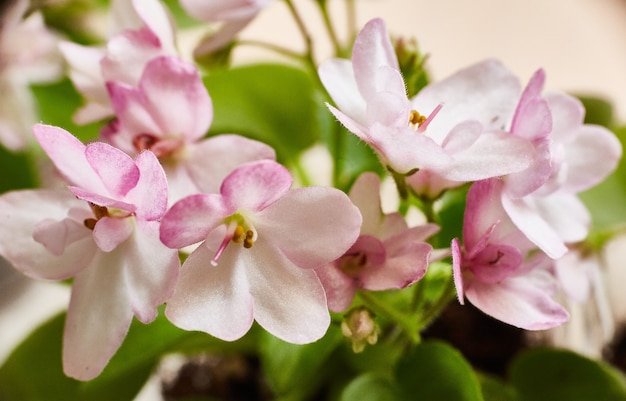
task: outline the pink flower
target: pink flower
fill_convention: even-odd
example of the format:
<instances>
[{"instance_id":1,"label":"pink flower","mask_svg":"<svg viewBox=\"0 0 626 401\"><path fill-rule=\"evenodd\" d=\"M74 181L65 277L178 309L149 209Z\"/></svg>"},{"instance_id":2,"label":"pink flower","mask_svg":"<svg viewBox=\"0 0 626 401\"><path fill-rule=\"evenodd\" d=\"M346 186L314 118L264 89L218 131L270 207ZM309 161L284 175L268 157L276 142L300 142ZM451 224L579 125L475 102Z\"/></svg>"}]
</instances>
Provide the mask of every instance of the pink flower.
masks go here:
<instances>
[{"instance_id":1,"label":"pink flower","mask_svg":"<svg viewBox=\"0 0 626 401\"><path fill-rule=\"evenodd\" d=\"M152 152L143 152L134 160L119 150L103 143L95 143L85 146L67 132L57 127L36 125L34 131L36 138L69 184L69 190L31 190L10 192L0 197L0 204L3 210L0 228L0 254L26 275L42 279L62 280L73 277L72 293L65 326L63 346L63 365L66 374L80 380L88 380L98 376L122 342L134 315L143 323L150 323L157 315L157 309L172 293L179 269L178 254L159 241L159 220L165 212L167 201L167 186L164 173Z\"/></svg>"},{"instance_id":2,"label":"pink flower","mask_svg":"<svg viewBox=\"0 0 626 401\"><path fill-rule=\"evenodd\" d=\"M166 315L175 325L188 330L199 330L228 341L239 339L248 331L254 320L276 337L292 343L305 343L317 340L324 334L330 322L324 290L313 269L334 260L345 252L356 241L361 223L361 215L345 194L333 188L311 187L290 190L292 179L288 171L276 162L267 160L243 165L226 177L218 194L200 194L189 196L176 203L164 216L161 227L161 239L169 247L180 248L199 242L203 242L185 261L180 279L173 296L168 302Z\"/></svg>"},{"instance_id":3,"label":"pink flower","mask_svg":"<svg viewBox=\"0 0 626 401\"><path fill-rule=\"evenodd\" d=\"M203 21L222 24L218 31L204 39L194 52L195 56L199 57L219 49L227 44L243 29L252 21L261 10L269 4L272 0L181 0L181 6L192 16Z\"/></svg>"},{"instance_id":4,"label":"pink flower","mask_svg":"<svg viewBox=\"0 0 626 401\"><path fill-rule=\"evenodd\" d=\"M426 272L432 247L423 241L440 229L432 223L409 229L403 216L398 213L382 214L379 195L380 191L380 180L375 173L364 173L355 182L350 192L350 199L360 209L363 219L360 235L355 243L341 257L330 263L315 269L327 293L329 309L336 312L341 312L349 307L357 289L378 291L392 289L400 289L412 284L422 278Z\"/></svg>"},{"instance_id":5,"label":"pink flower","mask_svg":"<svg viewBox=\"0 0 626 401\"><path fill-rule=\"evenodd\" d=\"M583 124L584 109L579 100L564 94L552 94L544 97L540 96L545 77L541 69L532 78L520 101L513 120L512 131L514 135L526 136L534 143L535 157L528 169L506 176L505 189L502 194L502 203L508 215L520 230L536 245L552 258L557 259L567 252L566 243L582 241L588 233L591 220L588 210L575 194L599 183L615 169L621 156L621 146L615 135L605 128L598 126Z\"/></svg>"},{"instance_id":6,"label":"pink flower","mask_svg":"<svg viewBox=\"0 0 626 401\"><path fill-rule=\"evenodd\" d=\"M463 230L463 250L457 239L453 240L452 247L454 279L459 301L463 305L465 296L475 306L487 314L506 323L529 330L541 330L560 325L568 319L568 312L551 298L558 288L556 281L551 272L553 262L543 254L536 251L534 247L508 218L500 202L503 189L503 181L495 178L474 183L468 193Z\"/></svg>"},{"instance_id":7,"label":"pink flower","mask_svg":"<svg viewBox=\"0 0 626 401\"><path fill-rule=\"evenodd\" d=\"M355 42L351 61L338 59L331 60L321 65L319 71L320 78L339 109L328 107L345 127L375 149L383 164L402 174L412 173L417 169L433 172L442 179L465 182L507 174L527 168L531 160L532 147L526 140L517 138L502 130L502 125L512 114L519 91L519 82L496 61L487 61L468 68L443 81L427 86L412 101L407 98L404 82L384 22L375 18L365 25Z\"/></svg>"},{"instance_id":8,"label":"pink flower","mask_svg":"<svg viewBox=\"0 0 626 401\"><path fill-rule=\"evenodd\" d=\"M108 82L107 86L117 118L103 130L103 135L108 142L133 156L146 148L155 153L163 165L168 177L170 198L172 202L196 192L218 192L222 180L236 167L248 161L276 158L274 150L266 144L235 135L222 135L203 140L212 121L213 111L211 99L195 67L175 57L162 55L148 62L136 88L119 82Z\"/></svg>"},{"instance_id":9,"label":"pink flower","mask_svg":"<svg viewBox=\"0 0 626 401\"><path fill-rule=\"evenodd\" d=\"M137 83L147 62L156 57L163 55L175 55L174 29L169 16L162 3L157 0L142 0L122 1L114 1L112 8L114 31L105 49L79 45L71 42L60 43L60 48L70 66L70 77L78 91L87 99L87 104L77 111L73 119L80 125L110 117L113 111L104 82L110 81L122 82L133 86Z\"/></svg>"}]
</instances>

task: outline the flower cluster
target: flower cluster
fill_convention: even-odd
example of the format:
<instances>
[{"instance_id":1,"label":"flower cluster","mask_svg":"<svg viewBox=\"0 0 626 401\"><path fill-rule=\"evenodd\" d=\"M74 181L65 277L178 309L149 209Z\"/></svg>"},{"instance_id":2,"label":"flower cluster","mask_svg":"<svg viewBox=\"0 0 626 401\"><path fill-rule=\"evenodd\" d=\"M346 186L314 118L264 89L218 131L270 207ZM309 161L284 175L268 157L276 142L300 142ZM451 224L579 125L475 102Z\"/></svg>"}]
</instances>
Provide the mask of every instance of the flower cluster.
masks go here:
<instances>
[{"instance_id":1,"label":"flower cluster","mask_svg":"<svg viewBox=\"0 0 626 401\"><path fill-rule=\"evenodd\" d=\"M584 109L579 100L562 93L543 94L545 71L537 70L525 88L499 61L486 60L426 86L410 99L392 42L382 19L370 20L356 37L351 60L335 58L318 65L319 78L334 105L326 104L335 118L375 152L383 168L355 175L351 187L295 186L289 166L277 162L282 156L266 143L235 134L207 135L214 118L213 102L197 66L178 55L175 28L164 6L156 0L115 2L114 28L104 49L64 42L59 45L70 67L69 76L87 103L73 116L76 123L100 122L100 139L86 145L62 128L43 124L33 126L34 137L55 167L66 188L10 191L0 196L0 255L29 277L53 280L71 280L72 293L64 328L63 359L65 374L83 381L98 376L124 340L134 316L142 323L151 323L164 303L167 320L182 329L200 331L226 341L239 340L257 323L278 339L299 345L323 338L331 323L331 313L346 313L342 328L357 353L380 339L367 296L372 292L418 288L433 262L444 263L460 303L469 302L498 320L532 331L549 328L565 323L569 314L553 297L569 280L567 269L557 269L557 262L590 233L590 214L576 195L602 181L614 170L621 156L621 144L608 129L583 123ZM201 42L195 55L205 55L228 43L269 1L185 1L181 5L197 19L223 23L218 31ZM446 193L467 190L461 238L438 237L441 228L435 205ZM393 178L405 209L388 212L381 205L381 177L387 173ZM410 226L404 212L415 205L421 207L427 220ZM429 314L440 311L448 299L445 293Z\"/></svg>"}]
</instances>

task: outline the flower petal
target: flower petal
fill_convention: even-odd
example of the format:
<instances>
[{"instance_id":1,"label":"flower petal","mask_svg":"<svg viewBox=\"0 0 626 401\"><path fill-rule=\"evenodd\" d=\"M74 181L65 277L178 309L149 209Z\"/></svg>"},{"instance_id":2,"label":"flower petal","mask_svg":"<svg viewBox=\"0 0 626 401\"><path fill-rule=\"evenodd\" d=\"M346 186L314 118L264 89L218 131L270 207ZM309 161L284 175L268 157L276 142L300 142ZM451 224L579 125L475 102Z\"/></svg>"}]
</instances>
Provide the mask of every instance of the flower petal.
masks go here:
<instances>
[{"instance_id":1,"label":"flower petal","mask_svg":"<svg viewBox=\"0 0 626 401\"><path fill-rule=\"evenodd\" d=\"M335 104L341 112L349 117L360 125L367 125L366 110L366 103L359 91L354 75L353 65L351 61L343 59L331 59L321 64L318 70L319 77Z\"/></svg>"},{"instance_id":2,"label":"flower petal","mask_svg":"<svg viewBox=\"0 0 626 401\"><path fill-rule=\"evenodd\" d=\"M463 258L461 249L458 238L454 238L451 243L452 258L453 278L458 300L461 305L464 305L465 291L464 281L462 271L462 262Z\"/></svg>"},{"instance_id":3,"label":"flower petal","mask_svg":"<svg viewBox=\"0 0 626 401\"><path fill-rule=\"evenodd\" d=\"M93 232L93 237L98 247L104 252L109 252L116 248L118 245L127 240L134 230L133 218L119 218L101 217L95 225Z\"/></svg>"},{"instance_id":4,"label":"flower petal","mask_svg":"<svg viewBox=\"0 0 626 401\"><path fill-rule=\"evenodd\" d=\"M34 134L40 144L61 174L71 183L94 192L108 193L100 178L90 165L85 155L86 146L75 137L63 129L58 127L40 124L36 124L33 128Z\"/></svg>"},{"instance_id":5,"label":"flower petal","mask_svg":"<svg viewBox=\"0 0 626 401\"><path fill-rule=\"evenodd\" d=\"M85 190L84 189L72 186L69 186L68 189L78 198L97 205L102 206L109 207L122 210L133 214L136 210L136 206L132 204L122 201L120 201Z\"/></svg>"},{"instance_id":6,"label":"flower petal","mask_svg":"<svg viewBox=\"0 0 626 401\"><path fill-rule=\"evenodd\" d=\"M190 141L200 138L206 134L213 118L213 108L211 99L195 67L176 57L163 56L150 61L145 67L139 85L140 90L146 95L148 110L160 128L159 134L167 135L179 135Z\"/></svg>"},{"instance_id":7,"label":"flower petal","mask_svg":"<svg viewBox=\"0 0 626 401\"><path fill-rule=\"evenodd\" d=\"M361 93L366 101L376 96L376 93L381 91L381 82L377 81L379 77L378 73L380 67L387 67L399 71L398 61L388 34L385 23L381 18L376 18L369 21L359 33L355 41L352 54L352 61L354 68L354 73L356 82ZM406 97L403 80L400 75L400 81L391 87L398 89L401 85L402 89L402 93Z\"/></svg>"},{"instance_id":8,"label":"flower petal","mask_svg":"<svg viewBox=\"0 0 626 401\"><path fill-rule=\"evenodd\" d=\"M275 160L276 156L274 149L264 143L233 134L216 135L188 146L189 155L185 162L186 167L192 179L201 192L208 193L218 193L222 181L236 168L246 163L266 159Z\"/></svg>"},{"instance_id":9,"label":"flower petal","mask_svg":"<svg viewBox=\"0 0 626 401\"><path fill-rule=\"evenodd\" d=\"M350 199L359 210L362 216L363 222L361 229L361 234L377 235L383 217L383 213L381 208L380 193L380 179L375 173L369 172L365 172L358 177L350 190L349 195Z\"/></svg>"},{"instance_id":10,"label":"flower petal","mask_svg":"<svg viewBox=\"0 0 626 401\"><path fill-rule=\"evenodd\" d=\"M269 207L257 214L257 227L259 238L264 237L282 251L290 261L303 268L314 268L333 261L343 254L357 239L362 221L361 214L344 193L334 188L320 187L294 188Z\"/></svg>"},{"instance_id":11,"label":"flower petal","mask_svg":"<svg viewBox=\"0 0 626 401\"><path fill-rule=\"evenodd\" d=\"M139 178L135 186L128 193L125 199L129 202L137 206L137 217L141 219L150 220L156 220L161 218L166 211L168 200L168 185L166 176L164 171L155 155L149 151L143 151L135 160L136 165L140 174Z\"/></svg>"},{"instance_id":12,"label":"flower petal","mask_svg":"<svg viewBox=\"0 0 626 401\"><path fill-rule=\"evenodd\" d=\"M110 81L106 84L112 104L114 110L120 125L118 132L112 136L115 141L131 142L134 137L141 134L149 134L160 137L163 133L147 105L148 101L143 93L138 89L122 83ZM120 138L116 138L117 135L123 136Z\"/></svg>"},{"instance_id":13,"label":"flower petal","mask_svg":"<svg viewBox=\"0 0 626 401\"><path fill-rule=\"evenodd\" d=\"M96 257L87 269L76 276L72 289L71 299L66 319L63 342L63 365L65 374L79 380L91 380L100 374L110 359L120 346L129 328L132 318L132 311L129 305L128 292L125 284L121 266L102 252L98 252Z\"/></svg>"},{"instance_id":14,"label":"flower petal","mask_svg":"<svg viewBox=\"0 0 626 401\"><path fill-rule=\"evenodd\" d=\"M234 210L227 209L224 205L221 196L212 194L198 194L189 196L175 203L165 214L162 219L160 229L160 239L167 246L171 248L178 249L203 241L214 228L221 224L223 218L234 212Z\"/></svg>"},{"instance_id":15,"label":"flower petal","mask_svg":"<svg viewBox=\"0 0 626 401\"><path fill-rule=\"evenodd\" d=\"M264 160L243 165L239 167L226 177L222 184L220 191L224 199L225 204L229 207L236 210L241 208L253 211L259 211L264 209L278 200L288 191L292 183L292 179L291 175L287 169L274 161L268 160Z\"/></svg>"},{"instance_id":16,"label":"flower petal","mask_svg":"<svg viewBox=\"0 0 626 401\"><path fill-rule=\"evenodd\" d=\"M202 244L188 257L182 267L180 277L173 296L168 301L165 313L168 319L175 325L186 330L198 330L227 341L233 341L242 337L251 327L253 320L253 299L249 291L249 280L242 258L249 252L242 252L240 247L228 246L221 256L219 265L214 267L210 264L216 250L210 249L206 244Z\"/></svg>"},{"instance_id":17,"label":"flower petal","mask_svg":"<svg viewBox=\"0 0 626 401\"><path fill-rule=\"evenodd\" d=\"M86 203L75 198L69 191L61 190L30 190L9 192L0 197L0 254L10 262L14 267L30 277L59 280L66 279L73 276L87 266L97 249L89 232L83 239L67 244L62 255L56 256L40 243L33 239L33 235L38 224L47 219L61 221L68 217L68 211L72 208L81 208L88 212L89 210Z\"/></svg>"},{"instance_id":18,"label":"flower petal","mask_svg":"<svg viewBox=\"0 0 626 401\"><path fill-rule=\"evenodd\" d=\"M104 185L108 190L107 194L111 194L114 197L122 197L126 195L128 191L135 187L140 176L140 172L132 158L120 150L105 143L97 142L87 145L85 152L85 156L91 167L98 175Z\"/></svg>"},{"instance_id":19,"label":"flower petal","mask_svg":"<svg viewBox=\"0 0 626 401\"><path fill-rule=\"evenodd\" d=\"M342 312L350 306L353 300L356 291L356 287L353 279L343 273L336 267L334 263L331 263L320 266L314 270L317 275L324 288L326 295L329 310L336 312Z\"/></svg>"},{"instance_id":20,"label":"flower petal","mask_svg":"<svg viewBox=\"0 0 626 401\"><path fill-rule=\"evenodd\" d=\"M301 269L295 265L267 240L260 237L251 250L242 252L249 282L251 293L254 299L254 319L269 332L275 336L285 341L296 344L310 343L319 339L325 334L330 323L330 317L327 306L325 292L315 272Z\"/></svg>"},{"instance_id":21,"label":"flower petal","mask_svg":"<svg viewBox=\"0 0 626 401\"><path fill-rule=\"evenodd\" d=\"M503 322L528 330L543 330L557 326L567 321L569 316L566 310L552 299L549 292L544 289L542 284L537 285L537 281L554 279L546 272L536 269L525 276L513 277L499 283L484 283L477 280L465 289L465 295L472 304L487 314Z\"/></svg>"},{"instance_id":22,"label":"flower petal","mask_svg":"<svg viewBox=\"0 0 626 401\"><path fill-rule=\"evenodd\" d=\"M159 224L155 222L136 221L136 226L134 234L130 236L128 240L121 244L118 252L123 256L119 263L124 266L126 281L128 286L130 303L137 318L144 323L148 323L157 317L157 307L169 299L173 293L180 269L180 262L177 251L164 247L159 238Z\"/></svg>"}]
</instances>

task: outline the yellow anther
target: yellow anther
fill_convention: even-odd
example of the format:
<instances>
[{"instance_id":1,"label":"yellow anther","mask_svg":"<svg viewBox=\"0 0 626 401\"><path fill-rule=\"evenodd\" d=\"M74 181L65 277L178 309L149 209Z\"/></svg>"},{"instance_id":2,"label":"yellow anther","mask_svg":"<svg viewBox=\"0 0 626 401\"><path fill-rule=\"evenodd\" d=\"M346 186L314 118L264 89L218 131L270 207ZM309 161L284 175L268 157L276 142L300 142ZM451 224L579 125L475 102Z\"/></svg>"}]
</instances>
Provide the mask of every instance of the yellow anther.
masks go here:
<instances>
[{"instance_id":1,"label":"yellow anther","mask_svg":"<svg viewBox=\"0 0 626 401\"><path fill-rule=\"evenodd\" d=\"M251 229L246 232L246 236L243 242L244 247L248 249L251 248L254 243L254 233Z\"/></svg>"},{"instance_id":2,"label":"yellow anther","mask_svg":"<svg viewBox=\"0 0 626 401\"><path fill-rule=\"evenodd\" d=\"M412 125L416 125L418 126L422 124L427 120L426 116L421 115L418 111L414 110L411 110L409 119L409 123Z\"/></svg>"},{"instance_id":3,"label":"yellow anther","mask_svg":"<svg viewBox=\"0 0 626 401\"><path fill-rule=\"evenodd\" d=\"M240 225L238 225L233 232L232 241L236 243L240 243L243 241L244 237L244 228Z\"/></svg>"}]
</instances>

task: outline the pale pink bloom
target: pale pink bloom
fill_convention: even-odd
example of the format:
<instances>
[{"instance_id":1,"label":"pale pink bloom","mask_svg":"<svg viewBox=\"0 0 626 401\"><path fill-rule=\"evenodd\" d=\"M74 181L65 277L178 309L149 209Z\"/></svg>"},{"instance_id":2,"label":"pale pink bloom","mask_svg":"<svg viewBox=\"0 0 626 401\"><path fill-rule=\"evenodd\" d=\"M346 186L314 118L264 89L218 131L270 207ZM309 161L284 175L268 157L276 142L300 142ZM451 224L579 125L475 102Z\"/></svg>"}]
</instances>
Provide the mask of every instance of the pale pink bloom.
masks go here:
<instances>
[{"instance_id":1,"label":"pale pink bloom","mask_svg":"<svg viewBox=\"0 0 626 401\"><path fill-rule=\"evenodd\" d=\"M156 57L163 55L176 55L174 29L167 11L159 0L118 0L113 3L112 8L114 30L105 48L84 46L69 42L60 43L60 48L70 67L69 75L78 91L83 95L87 102L73 117L77 124L85 124L112 116L112 108L104 82L113 81L136 85L147 62Z\"/></svg>"},{"instance_id":2,"label":"pale pink bloom","mask_svg":"<svg viewBox=\"0 0 626 401\"><path fill-rule=\"evenodd\" d=\"M199 44L193 53L198 57L207 54L219 49L227 44L234 39L236 35L250 23L262 9L268 5L272 0L181 0L181 6L186 10L188 14L202 21L214 23L222 23L218 31L208 36Z\"/></svg>"},{"instance_id":3,"label":"pale pink bloom","mask_svg":"<svg viewBox=\"0 0 626 401\"><path fill-rule=\"evenodd\" d=\"M438 226L430 224L409 228L403 216L398 213L383 214L380 201L380 180L375 173L364 173L355 182L349 194L351 200L359 209L364 219L359 238L346 253L334 261L315 269L326 291L329 309L336 312L344 311L352 303L356 290L360 289L376 291L403 288L414 283L423 277L428 267L432 246L423 241L439 230Z\"/></svg>"},{"instance_id":4,"label":"pale pink bloom","mask_svg":"<svg viewBox=\"0 0 626 401\"><path fill-rule=\"evenodd\" d=\"M465 297L475 306L487 314L508 324L529 330L542 330L560 325L568 319L568 312L551 298L559 288L552 273L553 261L537 250L514 225L508 217L501 204L502 180L494 178L474 183L468 192L463 231L463 249L457 238L452 241L452 249L454 279L459 301L463 305Z\"/></svg>"},{"instance_id":5,"label":"pale pink bloom","mask_svg":"<svg viewBox=\"0 0 626 401\"><path fill-rule=\"evenodd\" d=\"M566 244L581 241L587 236L591 222L590 214L576 195L580 191L588 189L605 179L616 167L621 155L621 145L613 133L603 127L583 123L585 110L580 101L570 96L558 93L541 97L544 79L544 72L540 69L533 77L522 97L514 118L512 130L515 135L537 134L532 140L536 151L534 161L528 169L506 177L502 203L509 216L521 231L534 243L553 259L559 258L567 252ZM549 136L541 133L549 130Z\"/></svg>"},{"instance_id":6,"label":"pale pink bloom","mask_svg":"<svg viewBox=\"0 0 626 401\"><path fill-rule=\"evenodd\" d=\"M168 178L170 201L174 202L185 196L199 192L218 192L222 180L236 167L248 161L276 158L274 150L266 144L236 135L220 135L203 140L213 119L213 109L210 97L195 67L173 56L160 56L148 62L136 88L113 80L107 84L116 117L103 131L103 137L109 142L132 156L146 149L155 153L163 165Z\"/></svg>"},{"instance_id":7,"label":"pale pink bloom","mask_svg":"<svg viewBox=\"0 0 626 401\"><path fill-rule=\"evenodd\" d=\"M50 82L60 78L62 71L62 58L56 49L58 38L45 25L42 15L36 11L26 15L29 5L29 0L18 0L7 6L7 10L3 15L0 31L0 91L2 98L0 109L0 144L9 149L15 151L24 149L32 140L31 129L36 120L34 100L30 91L29 84Z\"/></svg>"},{"instance_id":8,"label":"pale pink bloom","mask_svg":"<svg viewBox=\"0 0 626 401\"><path fill-rule=\"evenodd\" d=\"M85 146L67 132L57 127L36 125L34 129L35 136L68 184L69 190L31 190L10 192L0 197L0 204L3 210L0 228L0 254L26 275L40 279L63 280L73 277L72 293L65 326L63 346L63 366L66 374L80 380L88 380L98 376L125 338L133 316L145 324L157 317L157 309L172 293L179 269L178 253L166 247L159 241L159 220L165 212L167 201L167 185L164 173L152 152L143 152L134 160L121 151L107 144L95 143Z\"/></svg>"},{"instance_id":9,"label":"pale pink bloom","mask_svg":"<svg viewBox=\"0 0 626 401\"><path fill-rule=\"evenodd\" d=\"M219 194L200 194L189 196L176 203L164 216L161 227L161 239L168 247L181 248L195 243L202 242L184 263L176 290L166 309L166 316L176 325L187 330L199 330L228 341L239 339L249 330L254 320L276 337L292 343L306 343L314 341L324 335L330 322L324 289L313 269L330 262L344 253L356 241L361 223L361 214L345 194L337 189L324 187L308 187L289 190L293 179L285 168L273 161L266 160L242 165L225 178Z\"/></svg>"},{"instance_id":10,"label":"pale pink bloom","mask_svg":"<svg viewBox=\"0 0 626 401\"><path fill-rule=\"evenodd\" d=\"M338 108L328 107L345 127L375 149L383 164L402 174L410 173L418 169L430 171L447 180L465 182L512 173L527 168L532 159L532 146L528 141L511 135L503 130L506 121L510 121L519 93L519 84L516 78L498 62L489 60L467 68L440 82L426 86L412 101L407 98L404 82L384 22L375 18L365 25L355 41L351 60L333 59L322 64L319 69L319 76Z\"/></svg>"}]
</instances>

